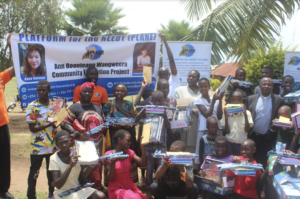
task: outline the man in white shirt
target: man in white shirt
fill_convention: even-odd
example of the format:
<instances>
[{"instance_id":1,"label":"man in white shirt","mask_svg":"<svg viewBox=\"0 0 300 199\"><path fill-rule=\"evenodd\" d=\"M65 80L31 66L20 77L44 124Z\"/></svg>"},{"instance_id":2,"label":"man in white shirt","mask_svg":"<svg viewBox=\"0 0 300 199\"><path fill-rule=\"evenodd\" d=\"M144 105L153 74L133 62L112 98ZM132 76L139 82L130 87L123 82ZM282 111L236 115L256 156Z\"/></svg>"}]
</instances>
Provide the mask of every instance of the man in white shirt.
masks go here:
<instances>
[{"instance_id":1,"label":"man in white shirt","mask_svg":"<svg viewBox=\"0 0 300 199\"><path fill-rule=\"evenodd\" d=\"M180 86L179 81L179 76L178 76L176 67L173 55L171 50L165 38L165 36L162 32L160 35L160 36L164 44L167 51L169 61L170 69L172 74L170 74L169 69L166 67L161 67L159 70L158 75L160 79L165 79L169 81L169 92L168 97L173 97L174 99L174 95L175 89L179 87Z\"/></svg>"}]
</instances>

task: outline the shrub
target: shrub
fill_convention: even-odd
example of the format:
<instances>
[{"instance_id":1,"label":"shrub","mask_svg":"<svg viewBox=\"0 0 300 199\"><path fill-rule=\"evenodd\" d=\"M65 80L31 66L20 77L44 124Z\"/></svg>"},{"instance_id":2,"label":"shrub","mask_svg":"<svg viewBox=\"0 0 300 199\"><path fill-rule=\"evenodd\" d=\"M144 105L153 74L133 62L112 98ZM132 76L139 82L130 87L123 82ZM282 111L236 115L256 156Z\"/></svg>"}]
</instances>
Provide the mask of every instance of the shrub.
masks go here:
<instances>
[{"instance_id":1,"label":"shrub","mask_svg":"<svg viewBox=\"0 0 300 199\"><path fill-rule=\"evenodd\" d=\"M217 88L219 88L219 87L221 84L220 80L216 79L210 79L211 81L210 80L210 85L214 92Z\"/></svg>"}]
</instances>

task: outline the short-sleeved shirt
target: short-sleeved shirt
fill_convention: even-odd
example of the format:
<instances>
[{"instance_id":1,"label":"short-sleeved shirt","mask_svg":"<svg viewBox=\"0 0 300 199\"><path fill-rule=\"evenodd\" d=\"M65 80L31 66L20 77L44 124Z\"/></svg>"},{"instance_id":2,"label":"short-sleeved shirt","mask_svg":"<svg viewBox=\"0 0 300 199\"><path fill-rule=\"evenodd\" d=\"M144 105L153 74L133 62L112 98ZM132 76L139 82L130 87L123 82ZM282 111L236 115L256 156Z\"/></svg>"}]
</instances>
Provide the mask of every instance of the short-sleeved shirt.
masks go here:
<instances>
[{"instance_id":1,"label":"short-sleeved shirt","mask_svg":"<svg viewBox=\"0 0 300 199\"><path fill-rule=\"evenodd\" d=\"M1 117L0 123L0 127L8 123L9 121L9 119L7 109L6 103L5 101L4 88L0 88L0 119ZM0 73L0 82L3 81L0 84L0 87L3 87L7 82L11 80L11 78L9 74L8 69Z\"/></svg>"},{"instance_id":2,"label":"short-sleeved shirt","mask_svg":"<svg viewBox=\"0 0 300 199\"><path fill-rule=\"evenodd\" d=\"M174 167L172 167L168 168L162 178L162 181L168 185L171 189L175 189L180 188L183 182L184 183L181 179L180 173L181 175L180 169L176 166ZM187 172L189 176L193 178L193 165L187 165L185 166L186 172ZM163 165L165 161L163 160L162 159L160 167L163 166Z\"/></svg>"},{"instance_id":3,"label":"short-sleeved shirt","mask_svg":"<svg viewBox=\"0 0 300 199\"><path fill-rule=\"evenodd\" d=\"M55 133L55 129L52 127L48 127L43 130L38 132L32 132L31 139L31 154L34 155L38 155L51 154L55 152L56 151L55 140L54 141ZM49 108L51 104L51 100L49 100L49 105L47 106L42 105L39 101L39 99L37 99L29 104L27 108L27 119L26 119L28 124L42 125L46 123L47 118L51 113Z\"/></svg>"},{"instance_id":4,"label":"short-sleeved shirt","mask_svg":"<svg viewBox=\"0 0 300 199\"><path fill-rule=\"evenodd\" d=\"M289 149L290 147L290 145L294 137L295 133L294 128L290 129L286 128L278 127L277 134L277 142L280 142L288 144L286 145L286 149Z\"/></svg>"},{"instance_id":5,"label":"short-sleeved shirt","mask_svg":"<svg viewBox=\"0 0 300 199\"><path fill-rule=\"evenodd\" d=\"M199 129L197 130L202 131L207 130L206 125L206 117L204 117L198 109L199 118L198 121L199 125ZM204 105L206 108L208 110L212 101L212 97L210 100L210 102L209 102L205 99L202 97L195 99L194 104L195 105ZM219 104L219 100L216 100L214 106L212 116L216 118L218 121L218 126L220 130L221 128L221 124L217 117L217 111Z\"/></svg>"},{"instance_id":6,"label":"short-sleeved shirt","mask_svg":"<svg viewBox=\"0 0 300 199\"><path fill-rule=\"evenodd\" d=\"M171 74L169 80L168 79L169 83L169 92L168 97L172 97L174 98L175 93L175 89L179 87L180 87L180 83L178 74L176 75Z\"/></svg>"},{"instance_id":7,"label":"short-sleeved shirt","mask_svg":"<svg viewBox=\"0 0 300 199\"><path fill-rule=\"evenodd\" d=\"M131 115L131 111L132 103L130 101L124 100L124 104L122 105L117 102L115 101L117 100L108 100L104 106L103 107L103 112L105 117L130 117Z\"/></svg>"},{"instance_id":8,"label":"short-sleeved shirt","mask_svg":"<svg viewBox=\"0 0 300 199\"><path fill-rule=\"evenodd\" d=\"M91 101L92 103L97 105L102 106L102 104L106 103L108 99L108 95L106 89L98 85L97 85L94 90L93 93L93 97L92 95ZM77 102L81 99L80 92L81 85L80 85L75 88L73 98L73 102Z\"/></svg>"},{"instance_id":9,"label":"short-sleeved shirt","mask_svg":"<svg viewBox=\"0 0 300 199\"><path fill-rule=\"evenodd\" d=\"M137 64L140 65L147 65L151 64L151 60L149 56L148 55L145 57L144 58L141 54L140 56L138 56L137 60Z\"/></svg>"},{"instance_id":10,"label":"short-sleeved shirt","mask_svg":"<svg viewBox=\"0 0 300 199\"><path fill-rule=\"evenodd\" d=\"M247 139L247 133L249 132L245 132L245 123L244 114L242 113L237 113L239 114L235 114L228 116L228 122L230 133L226 135L226 139L227 138L229 142L240 144ZM253 127L254 124L253 123L252 116L250 111L246 110L248 121L250 128ZM225 127L225 113L223 113L221 126L222 126L223 130Z\"/></svg>"}]
</instances>

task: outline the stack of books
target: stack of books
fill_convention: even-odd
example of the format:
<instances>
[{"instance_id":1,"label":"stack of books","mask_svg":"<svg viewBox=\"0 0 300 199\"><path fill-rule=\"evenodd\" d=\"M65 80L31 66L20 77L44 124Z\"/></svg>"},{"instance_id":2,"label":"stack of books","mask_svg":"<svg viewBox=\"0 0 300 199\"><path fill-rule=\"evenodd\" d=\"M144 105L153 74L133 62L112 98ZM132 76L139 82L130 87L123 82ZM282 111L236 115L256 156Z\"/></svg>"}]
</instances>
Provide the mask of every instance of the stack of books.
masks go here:
<instances>
[{"instance_id":1,"label":"stack of books","mask_svg":"<svg viewBox=\"0 0 300 199\"><path fill-rule=\"evenodd\" d=\"M300 111L295 113L294 113L291 115L294 126L295 131L298 131L300 127Z\"/></svg>"},{"instance_id":2,"label":"stack of books","mask_svg":"<svg viewBox=\"0 0 300 199\"><path fill-rule=\"evenodd\" d=\"M252 84L254 83L250 82L242 81L234 79L233 80L232 78L231 83L238 82L240 87L249 88L254 85Z\"/></svg>"},{"instance_id":3,"label":"stack of books","mask_svg":"<svg viewBox=\"0 0 300 199\"><path fill-rule=\"evenodd\" d=\"M137 123L135 123L135 118L123 117L106 117L106 122L111 122L115 124L118 124L123 126L128 125L137 125Z\"/></svg>"},{"instance_id":4,"label":"stack of books","mask_svg":"<svg viewBox=\"0 0 300 199\"><path fill-rule=\"evenodd\" d=\"M142 142L143 143L157 142L160 141L162 129L164 122L164 120L162 116L151 117L144 119L143 132L144 139L143 137Z\"/></svg>"},{"instance_id":5,"label":"stack of books","mask_svg":"<svg viewBox=\"0 0 300 199\"><path fill-rule=\"evenodd\" d=\"M290 93L284 96L285 102L300 102L300 90L297 91L292 93Z\"/></svg>"},{"instance_id":6,"label":"stack of books","mask_svg":"<svg viewBox=\"0 0 300 199\"><path fill-rule=\"evenodd\" d=\"M123 151L119 152L113 153L106 155L102 156L98 159L101 161L105 160L107 161L111 161L112 158L119 157L122 159L125 159L129 157L129 155L127 154L123 154Z\"/></svg>"},{"instance_id":7,"label":"stack of books","mask_svg":"<svg viewBox=\"0 0 300 199\"><path fill-rule=\"evenodd\" d=\"M146 105L144 106L136 106L136 108L142 108L146 109L146 113L149 114L163 114L166 109L169 110L176 110L176 108L174 107L161 106L153 105Z\"/></svg>"},{"instance_id":8,"label":"stack of books","mask_svg":"<svg viewBox=\"0 0 300 199\"><path fill-rule=\"evenodd\" d=\"M256 170L252 169L238 168L236 169L231 169L232 172L236 175L240 175L251 176L255 176L256 172Z\"/></svg>"},{"instance_id":9,"label":"stack of books","mask_svg":"<svg viewBox=\"0 0 300 199\"><path fill-rule=\"evenodd\" d=\"M228 104L224 107L226 107L227 113L229 115L236 113L243 113L244 111L244 109L242 105L240 104Z\"/></svg>"},{"instance_id":10,"label":"stack of books","mask_svg":"<svg viewBox=\"0 0 300 199\"><path fill-rule=\"evenodd\" d=\"M99 159L96 148L94 142L95 141L81 141L75 140L76 151L72 153L74 154L72 155L78 155L81 157L78 157L78 164L82 165L86 165L97 164L99 160Z\"/></svg>"},{"instance_id":11,"label":"stack of books","mask_svg":"<svg viewBox=\"0 0 300 199\"><path fill-rule=\"evenodd\" d=\"M227 163L223 164L217 165L217 168L224 170L224 169L229 170L240 170L242 172L241 168L242 169L247 169L251 171L262 170L263 172L263 168L261 164L245 163L238 164L234 163Z\"/></svg>"},{"instance_id":12,"label":"stack of books","mask_svg":"<svg viewBox=\"0 0 300 199\"><path fill-rule=\"evenodd\" d=\"M93 183L87 183L78 187L74 188L71 189L58 194L59 197L62 198L71 194L75 192L77 192L83 189L89 187L91 187L95 184Z\"/></svg>"},{"instance_id":13,"label":"stack of books","mask_svg":"<svg viewBox=\"0 0 300 199\"><path fill-rule=\"evenodd\" d=\"M292 128L293 126L292 121L289 120L291 119L284 117L280 116L279 119L274 119L273 122L273 126L284 127L288 128Z\"/></svg>"},{"instance_id":14,"label":"stack of books","mask_svg":"<svg viewBox=\"0 0 300 199\"><path fill-rule=\"evenodd\" d=\"M277 152L272 150L272 151L267 152L267 156L276 155L274 156L289 158L299 159L300 161L300 154L288 153L281 152Z\"/></svg>"},{"instance_id":15,"label":"stack of books","mask_svg":"<svg viewBox=\"0 0 300 199\"><path fill-rule=\"evenodd\" d=\"M160 150L158 151L154 151L156 152L151 155L155 158L162 158L166 160L167 162L170 158L172 163L172 164L179 165L191 165L192 163L192 159L197 158L199 156L193 153L185 152L161 152Z\"/></svg>"},{"instance_id":16,"label":"stack of books","mask_svg":"<svg viewBox=\"0 0 300 199\"><path fill-rule=\"evenodd\" d=\"M224 92L227 87L228 86L230 82L233 77L230 75L229 76L225 78L221 85L220 85L218 94L216 95L220 96L222 92Z\"/></svg>"}]
</instances>

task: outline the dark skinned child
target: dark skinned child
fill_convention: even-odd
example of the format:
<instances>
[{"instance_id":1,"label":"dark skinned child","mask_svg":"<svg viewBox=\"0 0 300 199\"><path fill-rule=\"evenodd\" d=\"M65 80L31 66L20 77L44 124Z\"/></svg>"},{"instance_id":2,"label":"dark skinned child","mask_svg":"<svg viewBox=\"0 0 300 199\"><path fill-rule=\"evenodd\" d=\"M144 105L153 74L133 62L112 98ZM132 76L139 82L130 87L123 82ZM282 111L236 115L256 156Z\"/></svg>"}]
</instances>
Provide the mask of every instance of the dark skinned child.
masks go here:
<instances>
[{"instance_id":1,"label":"dark skinned child","mask_svg":"<svg viewBox=\"0 0 300 199\"><path fill-rule=\"evenodd\" d=\"M73 149L69 147L71 147L70 134L66 131L62 130L58 131L55 138L57 146L60 150L53 155L50 159L50 165L49 170L52 171L53 180L55 185L55 189L54 194L55 198L60 198L58 194L80 186L79 179L80 178L84 179L88 176L92 169L96 165L81 165L77 164L78 160L78 155L73 154ZM90 199L105 199L106 197L104 193L93 188L89 187L83 189L72 193L67 197L71 198Z\"/></svg>"},{"instance_id":2,"label":"dark skinned child","mask_svg":"<svg viewBox=\"0 0 300 199\"><path fill-rule=\"evenodd\" d=\"M215 140L215 151L214 151L206 156L205 159L207 158L212 159L223 161L226 163L232 162L229 160L232 159L233 155L230 155L229 151L228 153L228 142L225 136L217 136ZM212 198L217 199L227 199L227 196L223 196L212 192L204 191L203 199L210 199ZM199 173L202 177L205 177L206 175L205 171L203 170L205 165L205 161L204 161L201 167L202 171L201 169Z\"/></svg>"},{"instance_id":3,"label":"dark skinned child","mask_svg":"<svg viewBox=\"0 0 300 199\"><path fill-rule=\"evenodd\" d=\"M236 175L230 170L227 170L226 173L228 177L232 177L235 176L235 186L234 187L232 197L234 199L258 199L263 187L263 183L268 173L266 169L263 173L259 170L257 170L255 176L248 176L240 175L234 176ZM241 145L241 150L240 152L241 156L234 156L233 158L233 162L236 163L241 163L241 161L245 161L250 163L257 164L256 160L253 158L253 154L256 152L256 148L255 143L253 140L249 139L244 141Z\"/></svg>"},{"instance_id":4,"label":"dark skinned child","mask_svg":"<svg viewBox=\"0 0 300 199\"><path fill-rule=\"evenodd\" d=\"M228 140L228 148L232 155L240 155L240 151L241 143L247 139L248 133L251 127L253 127L253 122L251 114L251 112L247 110L246 109L245 105L243 103L243 96L241 92L239 91L235 91L231 93L232 95L230 100L230 104L240 104L243 106L244 112L242 113L235 113L229 116L227 113L227 109L225 106L221 126L225 129L226 137Z\"/></svg>"},{"instance_id":5,"label":"dark skinned child","mask_svg":"<svg viewBox=\"0 0 300 199\"><path fill-rule=\"evenodd\" d=\"M288 94L292 92L294 88L294 78L292 76L288 75L287 75L285 76L284 76L282 80L281 87L283 90L281 94L279 95L282 97L283 97ZM292 113L296 112L295 103L296 102L285 102L285 105L289 106L291 109Z\"/></svg>"},{"instance_id":6,"label":"dark skinned child","mask_svg":"<svg viewBox=\"0 0 300 199\"><path fill-rule=\"evenodd\" d=\"M123 151L123 154L128 154L129 156L128 158L122 159L119 157L114 158L109 161L105 161L105 166L108 171L109 182L108 191L109 198L113 199L122 198L148 199L146 195L145 195L139 190L131 179L130 175L130 171L131 165L133 161L142 166L146 166L146 157L145 148L144 144L140 143L141 146L142 156L141 158L136 155L134 151L129 148L131 144L131 136L129 132L125 130L121 129L116 132L115 136L116 146L114 150L106 151L105 155Z\"/></svg>"},{"instance_id":7,"label":"dark skinned child","mask_svg":"<svg viewBox=\"0 0 300 199\"><path fill-rule=\"evenodd\" d=\"M196 186L193 182L193 166L191 165L186 166L182 165L176 165L172 164L171 160L167 161L162 160L160 165L155 174L155 179L160 180L151 184L150 188L151 192L155 198L164 198L173 196L174 197L180 197L187 196L188 199L197 199L197 195L198 195ZM171 144L170 149L171 152L185 152L185 143L181 141L176 141Z\"/></svg>"},{"instance_id":8,"label":"dark skinned child","mask_svg":"<svg viewBox=\"0 0 300 199\"><path fill-rule=\"evenodd\" d=\"M225 100L226 104L231 103L230 101L231 101L232 92L239 90L242 94L243 100L244 101L247 97L248 96L253 94L253 90L252 86L249 88L241 87L238 82L234 82L230 84L229 84L225 90ZM241 81L245 81L246 77L246 71L242 68L238 68L235 73L235 77L234 79Z\"/></svg>"},{"instance_id":9,"label":"dark skinned child","mask_svg":"<svg viewBox=\"0 0 300 199\"><path fill-rule=\"evenodd\" d=\"M170 123L167 116L166 111L164 111L163 115L153 114L146 114L146 113L145 109L142 109L138 114L135 121L138 122L143 118L148 119L153 118L151 119L156 119L160 117L163 117L164 121L164 124L162 125L160 141L156 142L151 142L145 145L146 156L147 160L146 171L146 183L145 183L147 191L147 196L151 198L151 194L149 189L151 184L152 184L153 180L154 163L157 162L157 165L160 165L160 159L154 158L156 159L153 158L152 153L153 153L157 150L161 150L165 148L166 150L166 139L167 129L170 129ZM164 99L164 95L162 91L157 90L157 91L152 92L151 96L153 105L155 105L162 106L163 104Z\"/></svg>"}]
</instances>

